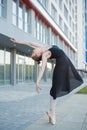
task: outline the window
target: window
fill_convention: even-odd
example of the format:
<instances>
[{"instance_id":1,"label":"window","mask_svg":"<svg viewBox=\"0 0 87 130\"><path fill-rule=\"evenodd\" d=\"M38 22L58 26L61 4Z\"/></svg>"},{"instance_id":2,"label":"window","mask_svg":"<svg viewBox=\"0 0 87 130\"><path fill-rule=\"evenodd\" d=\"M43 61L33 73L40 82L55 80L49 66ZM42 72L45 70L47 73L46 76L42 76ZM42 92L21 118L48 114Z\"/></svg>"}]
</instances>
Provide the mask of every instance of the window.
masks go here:
<instances>
[{"instance_id":1,"label":"window","mask_svg":"<svg viewBox=\"0 0 87 130\"><path fill-rule=\"evenodd\" d=\"M41 21L40 32L40 39L42 42L43 34L43 26Z\"/></svg>"},{"instance_id":2,"label":"window","mask_svg":"<svg viewBox=\"0 0 87 130\"><path fill-rule=\"evenodd\" d=\"M77 21L77 15L75 15L75 21Z\"/></svg>"},{"instance_id":3,"label":"window","mask_svg":"<svg viewBox=\"0 0 87 130\"><path fill-rule=\"evenodd\" d=\"M75 6L75 13L77 13L77 6Z\"/></svg>"},{"instance_id":4,"label":"window","mask_svg":"<svg viewBox=\"0 0 87 130\"><path fill-rule=\"evenodd\" d=\"M13 0L13 4L12 13L12 23L15 25L17 25L17 0Z\"/></svg>"},{"instance_id":5,"label":"window","mask_svg":"<svg viewBox=\"0 0 87 130\"><path fill-rule=\"evenodd\" d=\"M71 42L71 35L72 35L70 31L70 35L69 38Z\"/></svg>"},{"instance_id":6,"label":"window","mask_svg":"<svg viewBox=\"0 0 87 130\"><path fill-rule=\"evenodd\" d=\"M10 56L10 52L8 51L4 48L1 48L0 46L0 84L10 84L11 72L11 65L10 60L11 62Z\"/></svg>"},{"instance_id":7,"label":"window","mask_svg":"<svg viewBox=\"0 0 87 130\"><path fill-rule=\"evenodd\" d=\"M59 37L59 41L58 44L59 42L58 46L62 49L63 49L63 42Z\"/></svg>"},{"instance_id":8,"label":"window","mask_svg":"<svg viewBox=\"0 0 87 130\"><path fill-rule=\"evenodd\" d=\"M49 41L49 30L47 26L46 28L46 44L50 44Z\"/></svg>"},{"instance_id":9,"label":"window","mask_svg":"<svg viewBox=\"0 0 87 130\"><path fill-rule=\"evenodd\" d=\"M46 8L47 8L47 0L37 0Z\"/></svg>"},{"instance_id":10,"label":"window","mask_svg":"<svg viewBox=\"0 0 87 130\"><path fill-rule=\"evenodd\" d=\"M74 24L73 22L72 27L73 33L74 31Z\"/></svg>"},{"instance_id":11,"label":"window","mask_svg":"<svg viewBox=\"0 0 87 130\"><path fill-rule=\"evenodd\" d=\"M57 0L54 1L57 3Z\"/></svg>"},{"instance_id":12,"label":"window","mask_svg":"<svg viewBox=\"0 0 87 130\"><path fill-rule=\"evenodd\" d=\"M32 33L31 32L31 14L30 9L26 7L23 3L23 2L17 0L13 0L12 6L13 4L12 8L13 6L12 11L12 21L13 25L17 26L18 27L26 32Z\"/></svg>"},{"instance_id":13,"label":"window","mask_svg":"<svg viewBox=\"0 0 87 130\"><path fill-rule=\"evenodd\" d=\"M7 14L7 0L0 0L0 17L2 17L6 18Z\"/></svg>"},{"instance_id":14,"label":"window","mask_svg":"<svg viewBox=\"0 0 87 130\"><path fill-rule=\"evenodd\" d=\"M75 0L75 4L77 4L77 0Z\"/></svg>"},{"instance_id":15,"label":"window","mask_svg":"<svg viewBox=\"0 0 87 130\"><path fill-rule=\"evenodd\" d=\"M47 80L49 80L49 82L52 77L52 64L48 62L47 65Z\"/></svg>"},{"instance_id":16,"label":"window","mask_svg":"<svg viewBox=\"0 0 87 130\"><path fill-rule=\"evenodd\" d=\"M71 28L71 16L69 16L69 24Z\"/></svg>"},{"instance_id":17,"label":"window","mask_svg":"<svg viewBox=\"0 0 87 130\"><path fill-rule=\"evenodd\" d=\"M10 59L11 61L10 56L10 52L6 51L5 54L5 72L6 70L5 74L6 72L5 79L6 77L5 82L6 83L10 83L11 73L11 68Z\"/></svg>"},{"instance_id":18,"label":"window","mask_svg":"<svg viewBox=\"0 0 87 130\"><path fill-rule=\"evenodd\" d=\"M31 15L30 11L26 6L24 14L24 31L27 32L31 33Z\"/></svg>"},{"instance_id":19,"label":"window","mask_svg":"<svg viewBox=\"0 0 87 130\"><path fill-rule=\"evenodd\" d=\"M68 11L65 5L64 6L64 15L66 19L67 21L68 19Z\"/></svg>"},{"instance_id":20,"label":"window","mask_svg":"<svg viewBox=\"0 0 87 130\"><path fill-rule=\"evenodd\" d=\"M67 5L68 4L68 0L66 0Z\"/></svg>"},{"instance_id":21,"label":"window","mask_svg":"<svg viewBox=\"0 0 87 130\"><path fill-rule=\"evenodd\" d=\"M49 31L47 26L36 16L35 19L35 37L42 42L44 43L42 44L46 44L49 43Z\"/></svg>"},{"instance_id":22,"label":"window","mask_svg":"<svg viewBox=\"0 0 87 130\"><path fill-rule=\"evenodd\" d=\"M73 5L74 4L74 0L72 0Z\"/></svg>"},{"instance_id":23,"label":"window","mask_svg":"<svg viewBox=\"0 0 87 130\"><path fill-rule=\"evenodd\" d=\"M57 43L57 37L53 31L51 34L51 43L52 45L56 45Z\"/></svg>"},{"instance_id":24,"label":"window","mask_svg":"<svg viewBox=\"0 0 87 130\"><path fill-rule=\"evenodd\" d=\"M72 16L74 19L74 9L72 9Z\"/></svg>"},{"instance_id":25,"label":"window","mask_svg":"<svg viewBox=\"0 0 87 130\"><path fill-rule=\"evenodd\" d=\"M25 24L24 23L25 27L24 28L25 32L28 32L28 13L26 8L25 12L25 16L24 20Z\"/></svg>"},{"instance_id":26,"label":"window","mask_svg":"<svg viewBox=\"0 0 87 130\"><path fill-rule=\"evenodd\" d=\"M69 9L71 12L71 0L69 0Z\"/></svg>"},{"instance_id":27,"label":"window","mask_svg":"<svg viewBox=\"0 0 87 130\"><path fill-rule=\"evenodd\" d=\"M51 15L54 20L56 20L56 16L57 12L54 6L52 4L51 6Z\"/></svg>"},{"instance_id":28,"label":"window","mask_svg":"<svg viewBox=\"0 0 87 130\"><path fill-rule=\"evenodd\" d=\"M40 27L38 18L36 16L36 37L39 41L40 35L39 36L40 33Z\"/></svg>"},{"instance_id":29,"label":"window","mask_svg":"<svg viewBox=\"0 0 87 130\"><path fill-rule=\"evenodd\" d=\"M59 8L62 9L62 0L59 0Z\"/></svg>"},{"instance_id":30,"label":"window","mask_svg":"<svg viewBox=\"0 0 87 130\"><path fill-rule=\"evenodd\" d=\"M23 29L23 5L21 1L19 2L18 15L18 27L21 29Z\"/></svg>"},{"instance_id":31,"label":"window","mask_svg":"<svg viewBox=\"0 0 87 130\"><path fill-rule=\"evenodd\" d=\"M4 49L3 51L0 47L0 84L4 84Z\"/></svg>"},{"instance_id":32,"label":"window","mask_svg":"<svg viewBox=\"0 0 87 130\"><path fill-rule=\"evenodd\" d=\"M66 24L64 24L64 32L67 37L68 35L68 28Z\"/></svg>"},{"instance_id":33,"label":"window","mask_svg":"<svg viewBox=\"0 0 87 130\"><path fill-rule=\"evenodd\" d=\"M62 19L60 15L59 18L59 26L62 30Z\"/></svg>"},{"instance_id":34,"label":"window","mask_svg":"<svg viewBox=\"0 0 87 130\"><path fill-rule=\"evenodd\" d=\"M46 29L44 28L46 28L44 24L43 25L43 42L45 45L46 41Z\"/></svg>"}]
</instances>

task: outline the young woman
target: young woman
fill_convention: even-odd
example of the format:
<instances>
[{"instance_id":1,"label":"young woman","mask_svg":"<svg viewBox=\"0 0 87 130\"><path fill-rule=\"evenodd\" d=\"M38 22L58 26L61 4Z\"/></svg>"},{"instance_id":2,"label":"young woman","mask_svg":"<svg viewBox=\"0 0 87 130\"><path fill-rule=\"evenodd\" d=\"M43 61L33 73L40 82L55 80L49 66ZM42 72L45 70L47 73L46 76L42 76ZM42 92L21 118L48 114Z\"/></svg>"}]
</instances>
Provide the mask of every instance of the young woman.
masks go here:
<instances>
[{"instance_id":1,"label":"young woman","mask_svg":"<svg viewBox=\"0 0 87 130\"><path fill-rule=\"evenodd\" d=\"M62 50L57 46L54 45L49 47L45 47L39 44L35 43L29 43L23 42L19 42L14 39L12 39L10 40L14 43L22 44L30 46L32 46L36 49L34 49L31 56L32 58L33 59L39 63L41 59L42 61L42 63L41 68L38 75L36 83L36 91L39 93L41 89L40 84L39 84L44 72L47 62L48 59L52 59L52 58L56 60L55 67L53 72L52 85L50 92L50 108L48 112L47 113L47 114L49 118L49 122L53 124L53 126L56 122L55 111L56 102L56 98L67 94L77 87L83 83L83 81L79 74L78 73L74 66L70 60L66 55L63 50Z\"/></svg>"}]
</instances>

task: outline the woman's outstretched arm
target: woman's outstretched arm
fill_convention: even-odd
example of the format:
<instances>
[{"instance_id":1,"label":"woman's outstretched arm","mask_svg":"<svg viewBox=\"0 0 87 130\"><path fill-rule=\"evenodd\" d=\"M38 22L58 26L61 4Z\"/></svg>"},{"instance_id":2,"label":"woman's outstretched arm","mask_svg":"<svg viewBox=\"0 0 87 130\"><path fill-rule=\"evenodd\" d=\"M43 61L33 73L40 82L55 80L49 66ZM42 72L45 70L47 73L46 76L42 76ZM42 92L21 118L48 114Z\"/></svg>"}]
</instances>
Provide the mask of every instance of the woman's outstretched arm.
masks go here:
<instances>
[{"instance_id":1,"label":"woman's outstretched arm","mask_svg":"<svg viewBox=\"0 0 87 130\"><path fill-rule=\"evenodd\" d=\"M47 60L50 56L51 55L49 51L45 52L42 56L42 63L41 68L38 75L36 83L36 90L39 94L40 88L41 90L39 83L42 77L45 70L46 64L47 64Z\"/></svg>"},{"instance_id":2,"label":"woman's outstretched arm","mask_svg":"<svg viewBox=\"0 0 87 130\"><path fill-rule=\"evenodd\" d=\"M14 39L10 39L13 43L26 45L29 46L36 47L40 48L38 47L45 47L43 45L36 43L28 42L18 41Z\"/></svg>"}]
</instances>

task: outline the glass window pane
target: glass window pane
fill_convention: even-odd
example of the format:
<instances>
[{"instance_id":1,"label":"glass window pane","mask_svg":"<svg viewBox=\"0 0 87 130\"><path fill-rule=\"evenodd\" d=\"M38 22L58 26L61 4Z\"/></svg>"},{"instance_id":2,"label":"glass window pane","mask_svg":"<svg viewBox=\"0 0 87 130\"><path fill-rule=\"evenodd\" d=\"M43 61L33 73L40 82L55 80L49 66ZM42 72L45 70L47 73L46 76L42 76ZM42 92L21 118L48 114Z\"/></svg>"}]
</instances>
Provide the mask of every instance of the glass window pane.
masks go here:
<instances>
[{"instance_id":1,"label":"glass window pane","mask_svg":"<svg viewBox=\"0 0 87 130\"><path fill-rule=\"evenodd\" d=\"M34 72L34 62L30 57L29 60L29 79L32 80L33 80Z\"/></svg>"},{"instance_id":2,"label":"glass window pane","mask_svg":"<svg viewBox=\"0 0 87 130\"><path fill-rule=\"evenodd\" d=\"M17 0L13 0L13 5L12 12L13 14L12 19L12 23L15 25L17 25Z\"/></svg>"},{"instance_id":3,"label":"glass window pane","mask_svg":"<svg viewBox=\"0 0 87 130\"><path fill-rule=\"evenodd\" d=\"M4 0L0 0L0 4L4 4Z\"/></svg>"},{"instance_id":4,"label":"glass window pane","mask_svg":"<svg viewBox=\"0 0 87 130\"><path fill-rule=\"evenodd\" d=\"M10 83L11 74L10 76L11 72L10 57L10 52L7 52L6 50L5 55L5 70L6 70L5 74L6 76L5 83Z\"/></svg>"},{"instance_id":5,"label":"glass window pane","mask_svg":"<svg viewBox=\"0 0 87 130\"><path fill-rule=\"evenodd\" d=\"M1 16L2 13L2 9L0 5L0 18L2 15Z\"/></svg>"},{"instance_id":6,"label":"glass window pane","mask_svg":"<svg viewBox=\"0 0 87 130\"><path fill-rule=\"evenodd\" d=\"M52 64L51 63L47 63L47 80L50 80L52 77Z\"/></svg>"},{"instance_id":7,"label":"glass window pane","mask_svg":"<svg viewBox=\"0 0 87 130\"><path fill-rule=\"evenodd\" d=\"M7 0L0 0L0 17L2 17L6 18L7 14Z\"/></svg>"},{"instance_id":8,"label":"glass window pane","mask_svg":"<svg viewBox=\"0 0 87 130\"><path fill-rule=\"evenodd\" d=\"M28 15L28 32L31 33L31 12L29 10ZM34 30L35 32L35 29Z\"/></svg>"},{"instance_id":9,"label":"glass window pane","mask_svg":"<svg viewBox=\"0 0 87 130\"><path fill-rule=\"evenodd\" d=\"M14 14L12 18L12 22L15 26L16 24L16 16Z\"/></svg>"},{"instance_id":10,"label":"glass window pane","mask_svg":"<svg viewBox=\"0 0 87 130\"><path fill-rule=\"evenodd\" d=\"M59 8L62 9L62 0L59 0Z\"/></svg>"},{"instance_id":11,"label":"glass window pane","mask_svg":"<svg viewBox=\"0 0 87 130\"><path fill-rule=\"evenodd\" d=\"M52 4L51 6L51 14L54 20L56 21L56 16L57 12L54 6Z\"/></svg>"},{"instance_id":12,"label":"glass window pane","mask_svg":"<svg viewBox=\"0 0 87 130\"><path fill-rule=\"evenodd\" d=\"M22 9L23 8L19 7L19 18L22 18Z\"/></svg>"},{"instance_id":13,"label":"glass window pane","mask_svg":"<svg viewBox=\"0 0 87 130\"><path fill-rule=\"evenodd\" d=\"M28 32L28 12L26 8L25 15L24 23L25 29L24 27L25 32Z\"/></svg>"},{"instance_id":14,"label":"glass window pane","mask_svg":"<svg viewBox=\"0 0 87 130\"><path fill-rule=\"evenodd\" d=\"M16 81L18 84L18 54L16 54Z\"/></svg>"},{"instance_id":15,"label":"glass window pane","mask_svg":"<svg viewBox=\"0 0 87 130\"><path fill-rule=\"evenodd\" d=\"M14 15L15 13L16 15L17 10L16 9L16 3L17 2L13 1L13 10L12 10Z\"/></svg>"},{"instance_id":16,"label":"glass window pane","mask_svg":"<svg viewBox=\"0 0 87 130\"><path fill-rule=\"evenodd\" d=\"M23 29L23 5L21 1L19 4L18 17L18 27L21 29Z\"/></svg>"},{"instance_id":17,"label":"glass window pane","mask_svg":"<svg viewBox=\"0 0 87 130\"><path fill-rule=\"evenodd\" d=\"M0 50L0 84L4 84L4 50Z\"/></svg>"},{"instance_id":18,"label":"glass window pane","mask_svg":"<svg viewBox=\"0 0 87 130\"><path fill-rule=\"evenodd\" d=\"M59 17L59 25L62 30L62 19L60 15Z\"/></svg>"},{"instance_id":19,"label":"glass window pane","mask_svg":"<svg viewBox=\"0 0 87 130\"><path fill-rule=\"evenodd\" d=\"M68 11L65 5L64 6L64 15L66 19L67 21L68 19Z\"/></svg>"},{"instance_id":20,"label":"glass window pane","mask_svg":"<svg viewBox=\"0 0 87 130\"><path fill-rule=\"evenodd\" d=\"M21 19L19 19L19 26L17 26L21 29L23 29L23 23Z\"/></svg>"}]
</instances>

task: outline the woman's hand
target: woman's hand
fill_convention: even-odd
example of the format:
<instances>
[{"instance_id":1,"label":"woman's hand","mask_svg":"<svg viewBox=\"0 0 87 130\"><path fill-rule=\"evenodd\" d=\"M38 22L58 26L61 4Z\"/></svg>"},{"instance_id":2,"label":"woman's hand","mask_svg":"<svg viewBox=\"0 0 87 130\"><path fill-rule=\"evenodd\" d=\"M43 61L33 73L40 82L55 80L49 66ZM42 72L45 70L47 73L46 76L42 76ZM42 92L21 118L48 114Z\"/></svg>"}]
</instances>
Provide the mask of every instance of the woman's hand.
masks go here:
<instances>
[{"instance_id":1,"label":"woman's hand","mask_svg":"<svg viewBox=\"0 0 87 130\"><path fill-rule=\"evenodd\" d=\"M13 38L9 39L14 43L16 43L16 40Z\"/></svg>"},{"instance_id":2,"label":"woman's hand","mask_svg":"<svg viewBox=\"0 0 87 130\"><path fill-rule=\"evenodd\" d=\"M36 89L37 93L39 93L41 89L39 83L36 83Z\"/></svg>"}]
</instances>

